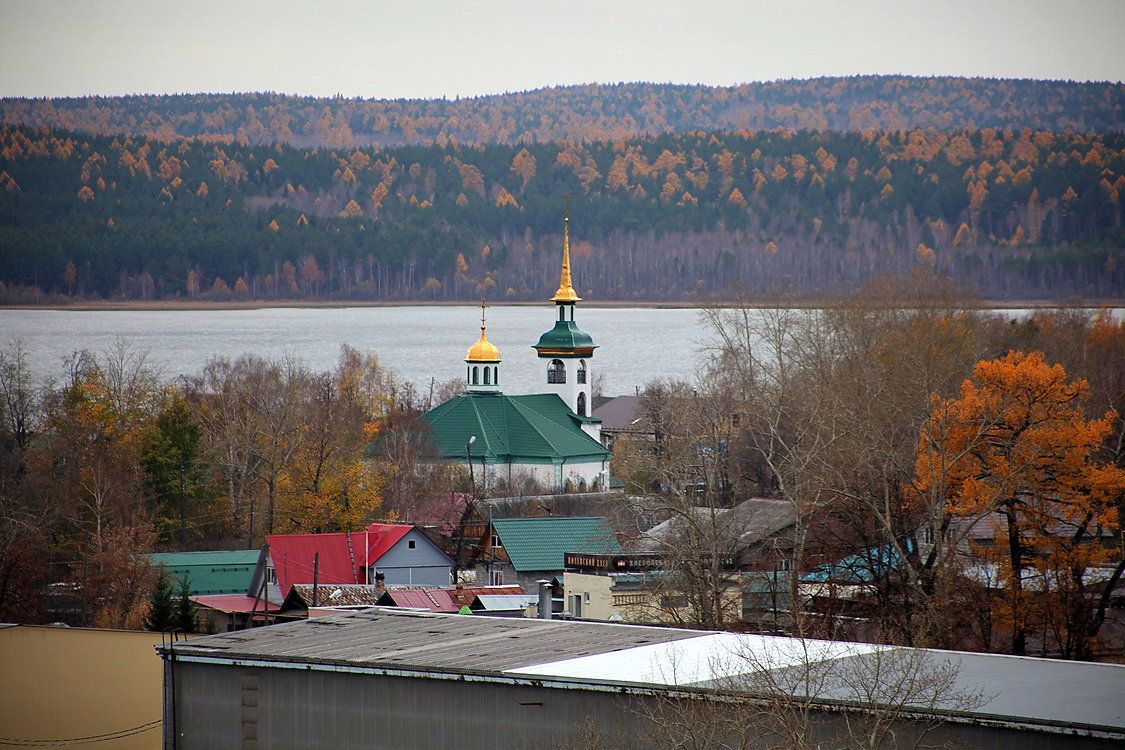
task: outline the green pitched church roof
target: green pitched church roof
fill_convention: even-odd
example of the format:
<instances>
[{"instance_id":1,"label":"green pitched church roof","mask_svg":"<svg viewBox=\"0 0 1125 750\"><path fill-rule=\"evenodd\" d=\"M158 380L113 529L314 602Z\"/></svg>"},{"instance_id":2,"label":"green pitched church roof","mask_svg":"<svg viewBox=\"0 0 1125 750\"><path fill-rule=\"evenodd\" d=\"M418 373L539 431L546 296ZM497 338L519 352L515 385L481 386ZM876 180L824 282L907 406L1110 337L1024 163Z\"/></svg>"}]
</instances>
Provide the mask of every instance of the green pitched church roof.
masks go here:
<instances>
[{"instance_id":1,"label":"green pitched church roof","mask_svg":"<svg viewBox=\"0 0 1125 750\"><path fill-rule=\"evenodd\" d=\"M562 571L564 567L564 553L597 553L616 554L622 551L606 519L602 517L546 517L542 518L527 518L493 519L492 524L515 570L519 572L536 571Z\"/></svg>"},{"instance_id":2,"label":"green pitched church roof","mask_svg":"<svg viewBox=\"0 0 1125 750\"><path fill-rule=\"evenodd\" d=\"M464 459L469 438L475 435L476 439L471 448L472 458L493 463L553 463L557 461L578 461L587 462L608 460L609 452L598 442L581 429L581 423L587 421L574 414L557 394L509 396L500 393L471 391L455 397L429 411L425 417L438 450L443 458Z\"/></svg>"},{"instance_id":3,"label":"green pitched church roof","mask_svg":"<svg viewBox=\"0 0 1125 750\"><path fill-rule=\"evenodd\" d=\"M187 576L191 595L200 595L246 593L249 588L252 575L259 558L259 550L235 550L170 553L154 553L149 556L155 565L165 567L171 575L180 580Z\"/></svg>"}]
</instances>

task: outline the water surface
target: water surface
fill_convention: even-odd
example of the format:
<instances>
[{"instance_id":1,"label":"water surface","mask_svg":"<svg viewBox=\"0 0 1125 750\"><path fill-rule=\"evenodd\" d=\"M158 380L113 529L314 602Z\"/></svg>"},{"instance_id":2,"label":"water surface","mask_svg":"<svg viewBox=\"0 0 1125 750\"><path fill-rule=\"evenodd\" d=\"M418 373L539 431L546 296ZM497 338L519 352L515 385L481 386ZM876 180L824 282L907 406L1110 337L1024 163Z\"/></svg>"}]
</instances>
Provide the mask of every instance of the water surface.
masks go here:
<instances>
[{"instance_id":1,"label":"water surface","mask_svg":"<svg viewBox=\"0 0 1125 750\"><path fill-rule=\"evenodd\" d=\"M425 392L433 377L439 382L463 377L465 352L479 336L479 309L468 306L406 306L345 308L276 308L249 310L95 311L81 310L0 310L0 345L19 337L26 343L34 370L40 375L62 376L64 359L82 348L97 352L112 346L119 337L148 352L149 361L160 368L165 378L198 373L208 359L217 354L233 357L247 352L266 357L294 354L319 371L334 366L341 344L375 352L384 364ZM576 319L599 345L591 364L602 375L605 394L629 393L655 378L694 378L707 336L697 309L593 308L578 309ZM554 306L489 307L488 336L502 352L501 380L507 393L537 392L545 380L545 368L531 347L554 323Z\"/></svg>"}]
</instances>

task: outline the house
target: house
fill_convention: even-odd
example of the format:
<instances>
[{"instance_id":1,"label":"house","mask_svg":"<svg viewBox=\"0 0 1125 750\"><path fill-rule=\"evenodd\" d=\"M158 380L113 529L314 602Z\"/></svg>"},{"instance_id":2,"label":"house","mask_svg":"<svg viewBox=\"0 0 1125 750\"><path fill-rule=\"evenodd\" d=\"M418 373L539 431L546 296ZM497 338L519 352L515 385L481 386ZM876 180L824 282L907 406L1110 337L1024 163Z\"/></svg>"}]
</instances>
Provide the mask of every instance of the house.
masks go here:
<instances>
[{"instance_id":1,"label":"house","mask_svg":"<svg viewBox=\"0 0 1125 750\"><path fill-rule=\"evenodd\" d=\"M155 553L149 555L150 560L157 566L163 566L177 582L186 579L189 585L189 595L246 594L259 556L259 550L232 550L228 551L210 551Z\"/></svg>"},{"instance_id":2,"label":"house","mask_svg":"<svg viewBox=\"0 0 1125 750\"><path fill-rule=\"evenodd\" d=\"M195 604L201 632L228 632L268 624L282 614L280 607L276 604L241 593L239 594L223 594L201 595L189 597Z\"/></svg>"},{"instance_id":3,"label":"house","mask_svg":"<svg viewBox=\"0 0 1125 750\"><path fill-rule=\"evenodd\" d=\"M563 587L565 594L565 612L577 619L638 623L679 624L693 620L688 598L680 587L675 572L666 568L667 559L658 552L611 554L566 554ZM723 608L733 618L738 618L748 575L739 569L735 559L723 560Z\"/></svg>"},{"instance_id":4,"label":"house","mask_svg":"<svg viewBox=\"0 0 1125 750\"><path fill-rule=\"evenodd\" d=\"M655 429L651 422L644 414L641 408L641 397L637 395L623 395L612 398L597 406L591 414L602 421L601 430L601 439L606 448L612 450L615 440L622 435L635 436L639 439L651 442L655 440Z\"/></svg>"},{"instance_id":5,"label":"house","mask_svg":"<svg viewBox=\"0 0 1125 750\"><path fill-rule=\"evenodd\" d=\"M730 618L755 622L765 618L772 626L777 612L786 606L790 583L788 569L795 516L790 502L753 497L731 508L695 507L662 521L641 534L627 554L589 555L567 554L564 581L566 610L576 618L669 624L690 620L687 595L675 581L686 560L684 556L719 555L722 571L722 607Z\"/></svg>"},{"instance_id":6,"label":"house","mask_svg":"<svg viewBox=\"0 0 1125 750\"><path fill-rule=\"evenodd\" d=\"M605 517L543 517L537 518L492 519L479 543L480 554L475 562L478 581L486 581L492 585L516 583L526 591L538 591L538 580L561 580L565 568L564 557L566 552L585 553L621 553L621 548Z\"/></svg>"},{"instance_id":7,"label":"house","mask_svg":"<svg viewBox=\"0 0 1125 750\"><path fill-rule=\"evenodd\" d=\"M264 590L269 601L281 605L295 584L318 584L324 586L348 584L373 584L380 580L386 585L449 586L454 562L414 524L395 524L373 523L365 531L318 534L268 535L247 594L254 597Z\"/></svg>"}]
</instances>

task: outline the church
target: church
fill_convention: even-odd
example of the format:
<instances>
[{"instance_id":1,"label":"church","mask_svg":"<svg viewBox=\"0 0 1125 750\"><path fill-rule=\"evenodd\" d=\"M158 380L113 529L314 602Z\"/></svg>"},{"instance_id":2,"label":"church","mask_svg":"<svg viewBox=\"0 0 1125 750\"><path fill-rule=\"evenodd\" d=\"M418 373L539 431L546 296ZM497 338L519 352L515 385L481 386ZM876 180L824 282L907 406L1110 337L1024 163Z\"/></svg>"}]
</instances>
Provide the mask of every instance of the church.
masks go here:
<instances>
[{"instance_id":1,"label":"church","mask_svg":"<svg viewBox=\"0 0 1125 750\"><path fill-rule=\"evenodd\" d=\"M564 217L563 253L559 287L551 300L557 309L553 327L541 335L534 348L542 365L543 381L533 386L543 391L529 395L505 395L501 390L501 352L487 337L483 302L479 340L466 351L466 391L427 412L425 418L440 456L447 461L465 462L482 493L501 480L510 486L532 476L542 487L555 490L609 487L609 452L600 444L600 420L592 417L592 363L595 347L592 337L580 328L575 319L575 308L580 299L572 286L569 244L569 214Z\"/></svg>"}]
</instances>

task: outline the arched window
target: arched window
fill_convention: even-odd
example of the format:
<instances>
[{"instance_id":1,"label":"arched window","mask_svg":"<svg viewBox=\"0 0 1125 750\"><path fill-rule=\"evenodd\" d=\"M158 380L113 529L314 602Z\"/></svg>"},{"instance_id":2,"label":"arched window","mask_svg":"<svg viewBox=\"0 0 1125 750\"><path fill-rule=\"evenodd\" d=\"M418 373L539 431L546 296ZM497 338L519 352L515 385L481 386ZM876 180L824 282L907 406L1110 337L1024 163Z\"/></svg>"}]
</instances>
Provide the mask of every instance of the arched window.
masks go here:
<instances>
[{"instance_id":1,"label":"arched window","mask_svg":"<svg viewBox=\"0 0 1125 750\"><path fill-rule=\"evenodd\" d=\"M494 375L493 380L494 385L499 385L498 366L493 368Z\"/></svg>"},{"instance_id":2,"label":"arched window","mask_svg":"<svg viewBox=\"0 0 1125 750\"><path fill-rule=\"evenodd\" d=\"M484 380L483 385L491 385L491 367L485 366L483 374Z\"/></svg>"},{"instance_id":3,"label":"arched window","mask_svg":"<svg viewBox=\"0 0 1125 750\"><path fill-rule=\"evenodd\" d=\"M550 384L562 384L566 382L566 372L564 363L558 359L550 361L547 372L547 382Z\"/></svg>"},{"instance_id":4,"label":"arched window","mask_svg":"<svg viewBox=\"0 0 1125 750\"><path fill-rule=\"evenodd\" d=\"M472 371L472 379L471 381L472 385L477 385L479 381L478 379L479 371L478 366L473 366Z\"/></svg>"},{"instance_id":5,"label":"arched window","mask_svg":"<svg viewBox=\"0 0 1125 750\"><path fill-rule=\"evenodd\" d=\"M582 384L587 384L587 373L586 364L584 360L580 360L577 371L577 383Z\"/></svg>"},{"instance_id":6,"label":"arched window","mask_svg":"<svg viewBox=\"0 0 1125 750\"><path fill-rule=\"evenodd\" d=\"M585 391L578 394L577 405L577 414L583 417L587 416L587 404Z\"/></svg>"}]
</instances>

